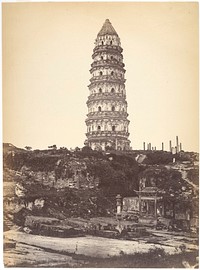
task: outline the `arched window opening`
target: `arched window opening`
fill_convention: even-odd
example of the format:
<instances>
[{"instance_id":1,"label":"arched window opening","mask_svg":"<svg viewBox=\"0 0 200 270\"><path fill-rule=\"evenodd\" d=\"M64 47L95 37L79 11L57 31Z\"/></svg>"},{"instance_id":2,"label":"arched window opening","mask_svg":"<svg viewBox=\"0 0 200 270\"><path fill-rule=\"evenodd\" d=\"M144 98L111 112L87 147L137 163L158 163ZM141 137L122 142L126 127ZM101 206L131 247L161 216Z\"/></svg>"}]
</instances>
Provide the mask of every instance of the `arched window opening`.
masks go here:
<instances>
[{"instance_id":1,"label":"arched window opening","mask_svg":"<svg viewBox=\"0 0 200 270\"><path fill-rule=\"evenodd\" d=\"M100 87L99 89L99 93L102 93L102 89Z\"/></svg>"},{"instance_id":2,"label":"arched window opening","mask_svg":"<svg viewBox=\"0 0 200 270\"><path fill-rule=\"evenodd\" d=\"M101 60L103 60L103 56L101 56Z\"/></svg>"},{"instance_id":3,"label":"arched window opening","mask_svg":"<svg viewBox=\"0 0 200 270\"><path fill-rule=\"evenodd\" d=\"M110 45L112 45L112 41L110 41Z\"/></svg>"},{"instance_id":4,"label":"arched window opening","mask_svg":"<svg viewBox=\"0 0 200 270\"><path fill-rule=\"evenodd\" d=\"M99 106L98 109L99 112L101 112L101 106Z\"/></svg>"},{"instance_id":5,"label":"arched window opening","mask_svg":"<svg viewBox=\"0 0 200 270\"><path fill-rule=\"evenodd\" d=\"M101 126L98 126L97 130L98 129L99 132L101 130Z\"/></svg>"},{"instance_id":6,"label":"arched window opening","mask_svg":"<svg viewBox=\"0 0 200 270\"><path fill-rule=\"evenodd\" d=\"M115 89L113 87L111 90L111 93L114 93L115 91Z\"/></svg>"},{"instance_id":7,"label":"arched window opening","mask_svg":"<svg viewBox=\"0 0 200 270\"><path fill-rule=\"evenodd\" d=\"M112 126L112 131L115 131L115 126Z\"/></svg>"},{"instance_id":8,"label":"arched window opening","mask_svg":"<svg viewBox=\"0 0 200 270\"><path fill-rule=\"evenodd\" d=\"M113 57L113 56L111 56L110 58L112 61Z\"/></svg>"},{"instance_id":9,"label":"arched window opening","mask_svg":"<svg viewBox=\"0 0 200 270\"><path fill-rule=\"evenodd\" d=\"M102 70L101 72L100 70L99 75L102 76L103 74Z\"/></svg>"},{"instance_id":10,"label":"arched window opening","mask_svg":"<svg viewBox=\"0 0 200 270\"><path fill-rule=\"evenodd\" d=\"M104 42L102 40L101 44L104 45Z\"/></svg>"},{"instance_id":11,"label":"arched window opening","mask_svg":"<svg viewBox=\"0 0 200 270\"><path fill-rule=\"evenodd\" d=\"M111 71L111 75L114 75L114 73L115 72Z\"/></svg>"},{"instance_id":12,"label":"arched window opening","mask_svg":"<svg viewBox=\"0 0 200 270\"><path fill-rule=\"evenodd\" d=\"M112 111L115 111L115 106L112 106Z\"/></svg>"}]
</instances>

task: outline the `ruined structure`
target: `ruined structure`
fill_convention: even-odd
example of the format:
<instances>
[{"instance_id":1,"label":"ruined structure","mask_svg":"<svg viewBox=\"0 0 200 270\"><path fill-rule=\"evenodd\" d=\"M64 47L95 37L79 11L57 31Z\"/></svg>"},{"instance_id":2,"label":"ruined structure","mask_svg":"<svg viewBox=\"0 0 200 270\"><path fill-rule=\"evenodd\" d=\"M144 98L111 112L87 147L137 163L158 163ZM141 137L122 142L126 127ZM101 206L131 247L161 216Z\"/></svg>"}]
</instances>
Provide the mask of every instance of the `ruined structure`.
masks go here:
<instances>
[{"instance_id":1,"label":"ruined structure","mask_svg":"<svg viewBox=\"0 0 200 270\"><path fill-rule=\"evenodd\" d=\"M99 150L105 150L110 148L118 150L126 150L130 149L130 142L128 139L129 133L128 129L129 123L127 110L127 106L125 84L125 80L124 76L125 72L122 53L123 49L121 47L120 39L117 33L108 19L107 19L97 36L92 56L93 60L90 71L92 77L90 80L90 84L88 87L90 92L87 103L88 108L88 112L86 121L87 129L85 145L87 145L93 149Z\"/></svg>"}]
</instances>

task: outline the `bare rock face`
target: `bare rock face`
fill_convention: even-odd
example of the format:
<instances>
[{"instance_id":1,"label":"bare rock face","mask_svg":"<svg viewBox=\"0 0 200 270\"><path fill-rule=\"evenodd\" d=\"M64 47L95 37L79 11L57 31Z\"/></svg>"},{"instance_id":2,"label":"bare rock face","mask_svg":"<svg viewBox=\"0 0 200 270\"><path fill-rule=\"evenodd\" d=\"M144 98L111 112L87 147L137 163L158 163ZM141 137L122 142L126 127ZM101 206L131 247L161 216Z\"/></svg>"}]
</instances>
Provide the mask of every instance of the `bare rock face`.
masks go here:
<instances>
[{"instance_id":1,"label":"bare rock face","mask_svg":"<svg viewBox=\"0 0 200 270\"><path fill-rule=\"evenodd\" d=\"M142 162L146 159L146 155L142 154L138 154L135 159L138 163L144 163Z\"/></svg>"},{"instance_id":2,"label":"bare rock face","mask_svg":"<svg viewBox=\"0 0 200 270\"><path fill-rule=\"evenodd\" d=\"M42 198L38 198L40 199L36 199L34 202L34 206L39 209L43 208L44 206L45 200Z\"/></svg>"},{"instance_id":3,"label":"bare rock face","mask_svg":"<svg viewBox=\"0 0 200 270\"><path fill-rule=\"evenodd\" d=\"M15 187L15 193L17 197L21 198L25 197L26 190L21 183L17 183Z\"/></svg>"}]
</instances>

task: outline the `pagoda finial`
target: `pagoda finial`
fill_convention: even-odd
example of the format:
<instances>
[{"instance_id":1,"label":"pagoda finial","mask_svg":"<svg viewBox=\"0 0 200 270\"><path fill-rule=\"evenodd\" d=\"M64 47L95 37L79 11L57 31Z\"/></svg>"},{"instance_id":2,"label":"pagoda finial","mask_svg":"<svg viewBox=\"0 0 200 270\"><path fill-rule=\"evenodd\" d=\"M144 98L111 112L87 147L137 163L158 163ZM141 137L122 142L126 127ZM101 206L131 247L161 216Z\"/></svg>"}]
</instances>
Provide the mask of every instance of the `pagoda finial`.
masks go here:
<instances>
[{"instance_id":1,"label":"pagoda finial","mask_svg":"<svg viewBox=\"0 0 200 270\"><path fill-rule=\"evenodd\" d=\"M118 36L118 35L111 23L109 19L106 19L99 33L98 32L98 36L102 36L107 34L114 35Z\"/></svg>"}]
</instances>

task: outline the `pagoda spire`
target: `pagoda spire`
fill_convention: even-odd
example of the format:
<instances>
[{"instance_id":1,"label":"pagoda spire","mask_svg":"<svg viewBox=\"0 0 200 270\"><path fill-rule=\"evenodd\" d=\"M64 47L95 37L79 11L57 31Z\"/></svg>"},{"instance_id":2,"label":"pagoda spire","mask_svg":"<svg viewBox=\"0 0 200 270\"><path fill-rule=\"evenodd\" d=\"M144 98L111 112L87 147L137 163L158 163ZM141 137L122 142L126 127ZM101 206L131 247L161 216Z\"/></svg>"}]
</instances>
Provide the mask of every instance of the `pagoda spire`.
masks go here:
<instances>
[{"instance_id":1,"label":"pagoda spire","mask_svg":"<svg viewBox=\"0 0 200 270\"><path fill-rule=\"evenodd\" d=\"M98 34L98 36L107 35L105 34L114 35L118 36L118 35L114 28L109 20L110 19L106 19L101 29Z\"/></svg>"},{"instance_id":2,"label":"pagoda spire","mask_svg":"<svg viewBox=\"0 0 200 270\"><path fill-rule=\"evenodd\" d=\"M125 73L122 51L120 40L120 38L108 19L107 19L97 36L95 42L95 46L92 57L94 59L90 70L91 76L89 88L89 94L87 102L88 112L86 121L87 129L85 145L87 145L93 149L100 150L107 150L111 149L120 150L130 150L130 141L128 140L129 134L128 128L129 124L127 109L125 82L126 81L124 77Z\"/></svg>"}]
</instances>

